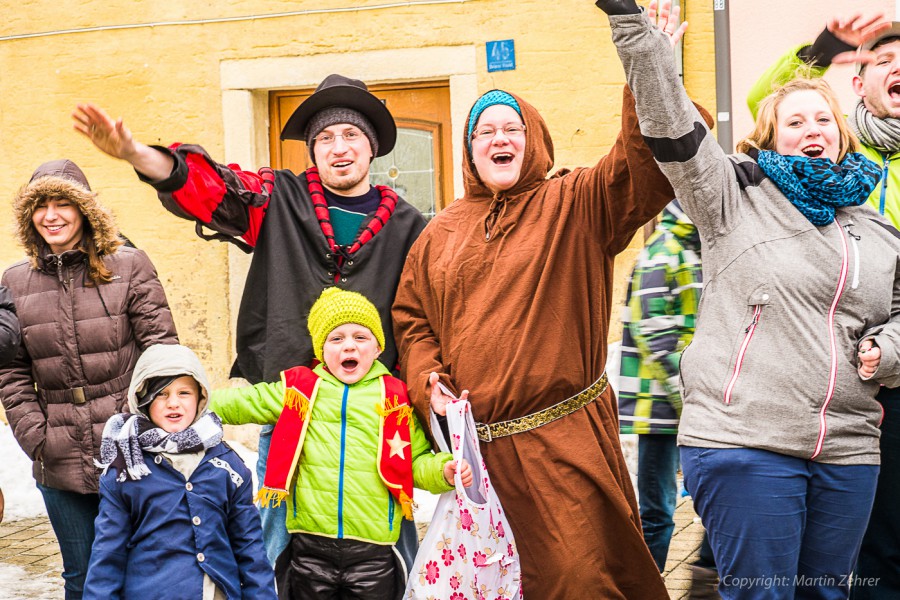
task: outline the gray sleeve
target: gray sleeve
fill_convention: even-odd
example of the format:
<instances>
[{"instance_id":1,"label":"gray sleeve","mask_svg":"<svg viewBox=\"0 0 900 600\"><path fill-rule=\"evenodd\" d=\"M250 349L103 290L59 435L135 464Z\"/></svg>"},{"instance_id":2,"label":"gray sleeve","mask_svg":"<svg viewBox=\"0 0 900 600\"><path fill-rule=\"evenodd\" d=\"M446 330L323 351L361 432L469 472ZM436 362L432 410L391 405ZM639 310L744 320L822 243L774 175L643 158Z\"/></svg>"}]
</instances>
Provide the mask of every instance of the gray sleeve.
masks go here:
<instances>
[{"instance_id":1,"label":"gray sleeve","mask_svg":"<svg viewBox=\"0 0 900 600\"><path fill-rule=\"evenodd\" d=\"M900 387L900 258L898 258L895 274L891 316L888 322L871 328L862 335L860 342L872 338L881 350L881 357L878 367L871 379L887 387L892 388Z\"/></svg>"},{"instance_id":2,"label":"gray sleeve","mask_svg":"<svg viewBox=\"0 0 900 600\"><path fill-rule=\"evenodd\" d=\"M717 236L726 231L739 204L740 193L731 162L708 129L703 119L689 98L677 73L671 47L667 37L652 26L643 13L639 15L609 16L613 40L624 67L628 84L634 94L642 134L655 159L670 182L682 206L707 241L714 241Z\"/></svg>"}]
</instances>

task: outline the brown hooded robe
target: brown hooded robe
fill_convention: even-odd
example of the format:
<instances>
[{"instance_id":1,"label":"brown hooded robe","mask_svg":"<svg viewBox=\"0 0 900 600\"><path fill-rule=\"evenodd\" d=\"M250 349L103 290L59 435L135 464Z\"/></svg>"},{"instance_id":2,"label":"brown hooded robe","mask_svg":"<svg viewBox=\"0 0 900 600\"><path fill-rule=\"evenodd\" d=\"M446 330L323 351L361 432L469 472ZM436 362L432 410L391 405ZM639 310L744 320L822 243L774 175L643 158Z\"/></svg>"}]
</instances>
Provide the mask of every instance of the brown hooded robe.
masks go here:
<instances>
[{"instance_id":1,"label":"brown hooded robe","mask_svg":"<svg viewBox=\"0 0 900 600\"><path fill-rule=\"evenodd\" d=\"M517 97L527 131L524 161L517 185L495 197L481 182L468 155L464 165L465 195L435 217L411 249L392 310L402 373L419 414L428 415L427 377L434 370L456 392L468 388L475 420L487 424L520 417L548 407L580 392L599 378L605 369L615 255L627 247L635 232L674 198L672 189L659 170L641 136L630 90L625 88L621 131L612 150L595 165L546 179L553 162L553 146L545 122L534 108ZM480 444L488 470L511 525L521 556L525 597L539 600L669 598L666 589L642 536L637 503L620 447L616 401L611 387L602 396L581 410L536 429Z\"/></svg>"}]
</instances>

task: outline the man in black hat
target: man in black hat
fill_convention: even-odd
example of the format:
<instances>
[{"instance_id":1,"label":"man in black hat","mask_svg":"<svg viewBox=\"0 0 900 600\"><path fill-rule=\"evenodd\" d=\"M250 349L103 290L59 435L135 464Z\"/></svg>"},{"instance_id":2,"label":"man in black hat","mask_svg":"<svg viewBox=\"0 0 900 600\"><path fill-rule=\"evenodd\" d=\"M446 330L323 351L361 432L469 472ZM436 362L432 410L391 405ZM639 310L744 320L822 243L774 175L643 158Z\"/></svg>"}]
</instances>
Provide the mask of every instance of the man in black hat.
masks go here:
<instances>
[{"instance_id":1,"label":"man in black hat","mask_svg":"<svg viewBox=\"0 0 900 600\"><path fill-rule=\"evenodd\" d=\"M79 105L73 114L75 129L90 139L102 152L131 163L141 180L154 186L164 207L177 216L194 221L199 237L231 242L253 254L238 315L236 337L237 357L230 374L253 383L277 381L283 370L315 360L305 321L311 306L325 287L335 286L365 294L378 308L386 336L382 362L394 369L397 359L390 311L406 255L426 223L422 215L387 186L371 187L368 173L372 158L390 153L396 141L396 125L384 103L370 93L363 82L332 73L294 112L282 131L281 138L306 141L314 166L298 175L290 171L265 168L250 172L215 162L202 147L194 145L148 146L134 140L121 118L114 121L99 106ZM280 575L287 539L282 508L265 510L262 518L269 559L276 563L276 577ZM409 566L415 553L415 528L405 525L399 546ZM257 471L262 479L272 429L261 434Z\"/></svg>"}]
</instances>

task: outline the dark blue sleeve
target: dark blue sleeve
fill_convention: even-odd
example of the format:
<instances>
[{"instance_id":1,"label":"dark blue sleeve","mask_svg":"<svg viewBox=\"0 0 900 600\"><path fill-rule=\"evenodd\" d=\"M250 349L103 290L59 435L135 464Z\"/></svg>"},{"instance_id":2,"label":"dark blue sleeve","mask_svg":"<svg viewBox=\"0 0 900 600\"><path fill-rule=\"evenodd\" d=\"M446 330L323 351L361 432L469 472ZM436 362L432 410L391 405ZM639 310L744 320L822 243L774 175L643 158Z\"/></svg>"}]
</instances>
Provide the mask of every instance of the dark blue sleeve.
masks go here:
<instances>
[{"instance_id":1,"label":"dark blue sleeve","mask_svg":"<svg viewBox=\"0 0 900 600\"><path fill-rule=\"evenodd\" d=\"M253 503L253 485L251 472L245 466L240 473L243 478L243 483L235 489L230 500L227 527L229 540L237 562L243 598L252 599L277 600L274 582L274 571L268 560L262 537L261 521L257 507ZM238 455L232 451L228 455L230 465L244 465Z\"/></svg>"},{"instance_id":2,"label":"dark blue sleeve","mask_svg":"<svg viewBox=\"0 0 900 600\"><path fill-rule=\"evenodd\" d=\"M0 286L0 367L4 366L13 360L15 357L20 345L20 326L15 311L15 307L12 295L7 288Z\"/></svg>"},{"instance_id":3,"label":"dark blue sleeve","mask_svg":"<svg viewBox=\"0 0 900 600\"><path fill-rule=\"evenodd\" d=\"M83 599L108 600L118 600L122 598L128 554L127 546L132 536L131 516L121 495L121 485L115 481L113 472L101 476L99 514L95 521L95 536L91 551L91 557L84 589Z\"/></svg>"}]
</instances>

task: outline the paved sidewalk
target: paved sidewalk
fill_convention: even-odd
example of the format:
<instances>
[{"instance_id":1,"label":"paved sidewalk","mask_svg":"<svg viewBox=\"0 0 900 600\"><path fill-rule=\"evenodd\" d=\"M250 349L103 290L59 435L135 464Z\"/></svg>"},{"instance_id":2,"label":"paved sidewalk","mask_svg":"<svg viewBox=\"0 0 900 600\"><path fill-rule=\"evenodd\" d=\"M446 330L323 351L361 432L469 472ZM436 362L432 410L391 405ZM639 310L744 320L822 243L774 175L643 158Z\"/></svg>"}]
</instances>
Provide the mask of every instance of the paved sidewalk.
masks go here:
<instances>
[{"instance_id":1,"label":"paved sidewalk","mask_svg":"<svg viewBox=\"0 0 900 600\"><path fill-rule=\"evenodd\" d=\"M698 560L698 554L704 531L699 519L694 512L692 500L684 497L676 509L675 518L675 528L667 559L666 568L663 574L670 597L674 600L687 600L691 582L690 564Z\"/></svg>"},{"instance_id":2,"label":"paved sidewalk","mask_svg":"<svg viewBox=\"0 0 900 600\"><path fill-rule=\"evenodd\" d=\"M62 597L63 593L61 573L62 563L55 537L46 517L42 517L0 523L0 563L22 567L29 578L46 580L46 584L40 594L17 596L21 598ZM664 576L672 600L686 600L691 578L689 564L696 559L703 532L702 526L695 519L692 502L689 498L683 500L677 508L675 518L676 524Z\"/></svg>"},{"instance_id":3,"label":"paved sidewalk","mask_svg":"<svg viewBox=\"0 0 900 600\"><path fill-rule=\"evenodd\" d=\"M16 598L62 598L64 594L62 576L62 562L57 543L48 519L44 517L38 517L0 523L0 564L20 567L23 571L21 576L29 578L31 584L41 583L27 587L34 592L23 592L21 588L12 588L18 593Z\"/></svg>"}]
</instances>

